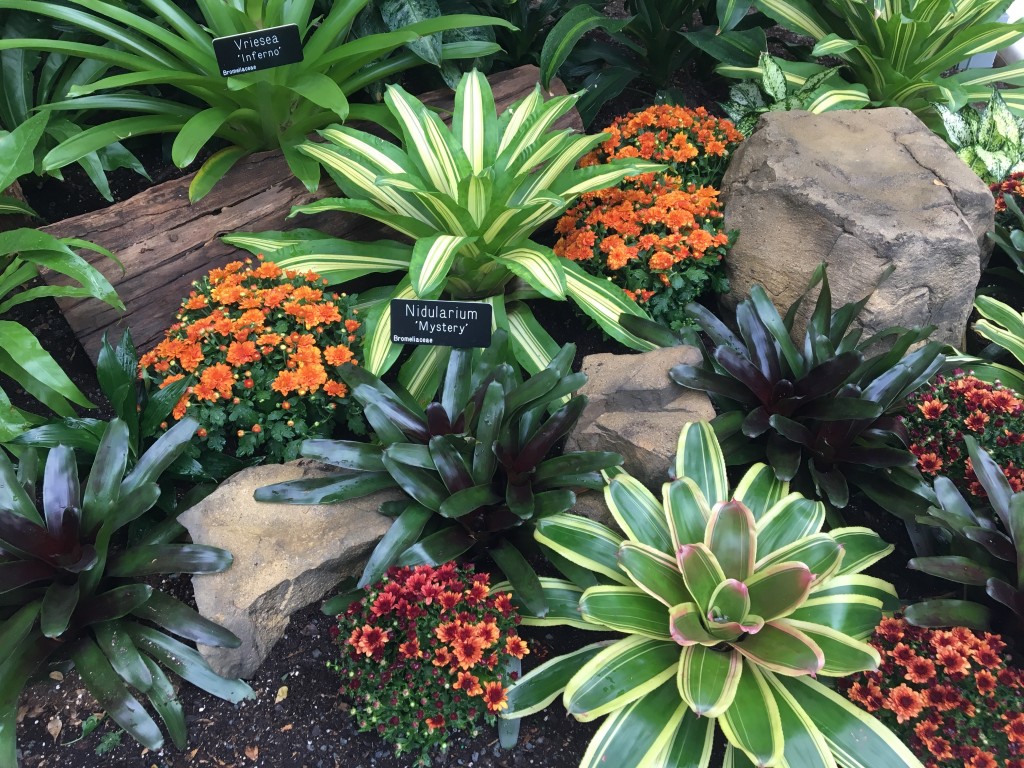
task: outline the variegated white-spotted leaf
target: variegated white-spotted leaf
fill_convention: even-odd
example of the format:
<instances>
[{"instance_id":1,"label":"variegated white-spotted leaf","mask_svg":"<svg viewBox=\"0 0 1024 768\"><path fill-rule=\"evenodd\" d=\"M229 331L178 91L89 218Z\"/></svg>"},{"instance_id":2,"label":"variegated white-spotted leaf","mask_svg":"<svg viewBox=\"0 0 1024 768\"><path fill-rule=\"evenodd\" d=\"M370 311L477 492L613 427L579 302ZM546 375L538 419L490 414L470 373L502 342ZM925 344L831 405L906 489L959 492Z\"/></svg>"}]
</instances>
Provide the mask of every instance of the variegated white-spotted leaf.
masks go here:
<instances>
[{"instance_id":1,"label":"variegated white-spotted leaf","mask_svg":"<svg viewBox=\"0 0 1024 768\"><path fill-rule=\"evenodd\" d=\"M413 248L410 269L410 275L413 287L418 296L422 297L443 288L448 273L461 248L466 244L477 239L463 236L441 235L418 239Z\"/></svg>"}]
</instances>

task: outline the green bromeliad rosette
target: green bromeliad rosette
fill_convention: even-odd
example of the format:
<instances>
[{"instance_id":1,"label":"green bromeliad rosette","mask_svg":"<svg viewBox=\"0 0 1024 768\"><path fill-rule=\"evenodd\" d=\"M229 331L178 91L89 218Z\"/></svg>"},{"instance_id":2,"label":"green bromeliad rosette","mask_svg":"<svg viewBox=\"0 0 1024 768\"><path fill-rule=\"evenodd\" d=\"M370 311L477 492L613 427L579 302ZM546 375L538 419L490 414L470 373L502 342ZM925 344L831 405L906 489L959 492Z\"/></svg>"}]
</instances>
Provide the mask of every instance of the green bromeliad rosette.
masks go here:
<instances>
[{"instance_id":1,"label":"green bromeliad rosette","mask_svg":"<svg viewBox=\"0 0 1024 768\"><path fill-rule=\"evenodd\" d=\"M585 518L561 514L538 522L535 539L569 561L596 572L598 583L584 590L566 581L545 579L552 609L543 621L625 633L621 640L598 643L552 660L529 673L510 689L507 717L520 718L542 709L561 692L567 711L582 722L608 715L580 762L583 767L705 768L710 765L716 723L728 741L724 765L872 768L920 767L920 763L894 735L815 677L838 677L879 666L879 653L865 641L896 594L891 584L860 573L893 549L867 528L842 528L823 534L824 506L792 492L763 464L754 465L730 494L721 450L710 425L686 424L680 436L674 481L664 485L662 503L627 473L610 474L605 497L623 535Z\"/></svg>"},{"instance_id":2,"label":"green bromeliad rosette","mask_svg":"<svg viewBox=\"0 0 1024 768\"><path fill-rule=\"evenodd\" d=\"M361 294L367 318L364 365L370 372L380 376L395 363L403 347L392 342L389 299L444 299L485 301L493 305L494 325L509 330L515 359L531 374L545 368L559 347L538 323L525 301L535 299L572 300L612 337L636 349L651 350L655 346L621 327L619 313L647 315L610 281L592 276L529 236L545 222L556 220L580 194L616 185L622 178L662 169L661 165L637 159L620 159L601 165L575 169L576 162L605 139L604 134L581 135L569 129L552 130L556 122L574 108L578 96L561 96L545 101L538 88L498 116L487 78L475 71L464 75L456 94L451 127L446 126L437 114L398 86L389 86L384 100L400 128L401 148L368 133L342 125L319 132L326 142L304 142L299 150L323 165L347 197L325 199L294 208L293 213L344 211L377 220L413 241L412 245L389 240L363 243L334 238L314 230L233 234L223 240L269 258L286 269L314 270L337 285L376 271L401 273L398 283ZM403 368L405 373L440 368L443 353L440 347L419 347ZM432 393L427 389L410 390L423 403Z\"/></svg>"}]
</instances>

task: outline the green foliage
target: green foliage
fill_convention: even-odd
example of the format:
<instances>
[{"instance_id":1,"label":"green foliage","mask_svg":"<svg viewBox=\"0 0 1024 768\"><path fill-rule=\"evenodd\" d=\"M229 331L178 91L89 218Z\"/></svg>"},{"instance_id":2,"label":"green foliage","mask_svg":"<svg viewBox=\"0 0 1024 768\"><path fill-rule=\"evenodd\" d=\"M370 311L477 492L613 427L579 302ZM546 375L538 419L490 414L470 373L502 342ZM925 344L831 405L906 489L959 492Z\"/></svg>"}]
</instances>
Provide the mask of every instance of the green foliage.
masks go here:
<instances>
[{"instance_id":1,"label":"green foliage","mask_svg":"<svg viewBox=\"0 0 1024 768\"><path fill-rule=\"evenodd\" d=\"M992 87L997 83L1016 86L1024 83L1024 62L994 69L972 69L946 76L947 72L973 56L1006 48L1024 36L1024 24L999 23L999 18L1010 3L1006 0L955 0L932 2L917 0L825 0L813 3L808 0L755 0L753 5L780 25L815 42L814 49L801 58L835 57L841 60L847 78L846 82L833 81L840 92L863 89L872 106L904 106L934 124L938 123L931 106L939 102L956 111L968 103L986 100ZM728 76L749 77L760 73L755 56L740 54L727 59L722 52L728 41L716 40L705 48L724 62L717 71ZM1024 108L1024 92L1014 89L1003 92L1012 109ZM821 65L804 63L792 73L804 77L824 70Z\"/></svg>"},{"instance_id":2,"label":"green foliage","mask_svg":"<svg viewBox=\"0 0 1024 768\"><path fill-rule=\"evenodd\" d=\"M305 142L299 150L324 165L347 198L328 198L293 209L293 214L341 210L375 219L414 241L412 246L390 240L369 244L331 238L316 232L239 234L223 238L228 243L262 254L287 269L314 269L335 285L374 272L406 272L400 283L366 293L360 308L366 318L365 365L370 372L381 376L397 360L403 346L392 342L389 299L403 298L484 300L492 304L497 327L510 330L513 355L529 373L543 369L557 352L557 345L535 319L523 299L571 299L613 338L641 350L651 346L623 330L616 320L620 313L645 314L620 289L593 277L529 237L543 223L558 217L580 194L616 184L626 176L662 169L658 164L635 160L618 160L599 167L574 168L577 160L603 140L604 135L576 135L569 129L552 131L550 127L576 104L574 95L543 101L539 88L497 117L492 92L484 76L475 71L464 76L457 92L451 129L437 115L398 86L389 86L384 101L402 128L403 149L351 127L334 127L320 132L327 142ZM437 368L441 348L427 346L402 369L405 379L419 379L417 367ZM413 386L409 390L422 403L434 390Z\"/></svg>"},{"instance_id":3,"label":"green foliage","mask_svg":"<svg viewBox=\"0 0 1024 768\"><path fill-rule=\"evenodd\" d=\"M867 642L885 607L896 603L892 585L860 573L893 549L866 528L842 528L823 534L824 506L795 494L763 464L753 466L731 492L728 486L723 452L709 424L691 423L680 434L674 481L663 485L661 501L628 474L609 472L605 498L621 533L573 515L556 515L537 523L536 539L579 568L592 569L614 582L594 585L581 592L569 582L549 581L548 590L575 597L562 610L565 622L625 634L625 638L554 659L527 674L510 689L507 717L519 718L544 708L560 691L568 713L585 722L608 715L583 757L580 767L662 765L710 766L716 724L728 742L723 764L787 765L920 766L905 746L873 718L849 704L812 676L842 676L878 666L879 654Z\"/></svg>"},{"instance_id":4,"label":"green foliage","mask_svg":"<svg viewBox=\"0 0 1024 768\"><path fill-rule=\"evenodd\" d=\"M671 86L674 79L699 51L686 29L691 28L694 15L698 13L706 25L701 32L713 36L717 26L714 22L716 5L719 19L723 19L723 2L713 3L709 0L626 0L627 19L613 18L586 4L576 6L563 15L548 33L540 56L541 78L545 87L559 73L574 86L578 83L583 92L579 107L585 125L589 125L604 103L628 88L643 91L649 100L674 101L677 95ZM611 46L605 39L583 38L598 28L614 42ZM733 38L746 42L750 31L736 31ZM646 93L642 84L650 83L655 92ZM742 17L742 12L729 27L735 26Z\"/></svg>"},{"instance_id":5,"label":"green foliage","mask_svg":"<svg viewBox=\"0 0 1024 768\"><path fill-rule=\"evenodd\" d=\"M987 184L999 183L1010 173L1024 169L1024 118L1015 117L1006 104L998 90L993 90L987 106L980 112L969 104L954 112L940 103L934 106L942 119L948 141L962 160Z\"/></svg>"},{"instance_id":6,"label":"green foliage","mask_svg":"<svg viewBox=\"0 0 1024 768\"><path fill-rule=\"evenodd\" d=\"M25 122L37 109L64 100L72 86L87 84L103 76L109 65L90 60L82 61L56 52L44 56L34 50L15 48L0 51L0 80L3 96L0 100L0 128L13 129ZM118 141L82 156L77 162L106 200L113 201L105 173L121 168L128 168L148 178L139 160ZM65 42L81 41L84 35L58 28L29 13L15 11L8 14L0 29L0 39L40 37L50 37ZM35 171L41 173L45 154L56 145L82 132L85 128L80 124L84 115L73 110L49 115L44 135L34 149ZM61 178L60 169L51 169L51 175Z\"/></svg>"},{"instance_id":7,"label":"green foliage","mask_svg":"<svg viewBox=\"0 0 1024 768\"><path fill-rule=\"evenodd\" d=\"M189 386L194 383L192 379L183 379L157 389L151 381L139 376L139 358L128 328L118 345L112 348L105 335L96 365L98 383L102 392L117 418L127 425L129 437L128 465L132 466L163 431L160 425L169 419L174 408ZM63 444L90 456L96 456L107 424L103 419L72 417L33 427L12 441L12 445L48 449ZM243 468L243 463L228 455L204 456L202 465L193 457L195 445L191 444L168 468L161 479L183 480L190 483L207 482L223 478Z\"/></svg>"},{"instance_id":8,"label":"green foliage","mask_svg":"<svg viewBox=\"0 0 1024 768\"><path fill-rule=\"evenodd\" d=\"M71 248L92 250L116 261L113 254L98 245L74 238L59 238L31 228L19 228L0 232L0 315L14 307L41 297L92 297L123 311L124 306L105 277ZM0 371L21 386L24 390L58 416L69 417L74 415L73 405L92 407L91 403L38 341L31 330L13 320L0 320ZM30 118L11 132L0 131L0 190L5 190L21 176L32 171L34 150L44 133L47 119L44 113ZM42 421L40 417L13 406L4 391L0 388L0 442L8 442L28 428ZM71 278L72 284L65 286L41 285L26 287L37 276L41 267ZM36 215L28 205L11 197L0 195L0 214Z\"/></svg>"},{"instance_id":9,"label":"green foliage","mask_svg":"<svg viewBox=\"0 0 1024 768\"><path fill-rule=\"evenodd\" d=\"M245 682L218 677L196 651L166 633L207 645L237 648L238 638L177 600L144 582L141 577L167 573L218 573L231 566L231 554L215 547L189 544L172 545L145 538L128 542L126 528L159 500L159 476L181 454L197 425L191 420L182 421L151 446L128 473L129 425L116 419L107 425L83 488L72 448L62 445L49 450L43 477L41 513L36 506L36 454L28 452L16 468L0 453L0 590L4 595L0 641L5 656L0 663L0 765L15 766L15 728L19 693L33 675L63 661L74 663L85 686L111 718L149 750L161 749L165 739L158 725L129 688L145 695L164 723L173 743L180 749L186 741L185 717L163 666L214 695L235 702L254 695Z\"/></svg>"},{"instance_id":10,"label":"green foliage","mask_svg":"<svg viewBox=\"0 0 1024 768\"><path fill-rule=\"evenodd\" d=\"M977 598L982 587L990 599L1024 619L1024 505L1024 492L1014 492L1002 470L970 435L965 440L976 476L988 496L989 506L985 508L972 508L948 478L937 477L934 485L939 504L929 508L926 515L918 518L918 522L934 527L949 540L949 554L913 558L907 567L963 585L966 598ZM918 626L953 626L986 627L990 619L990 607L971 599L940 599L920 602L907 607L906 620Z\"/></svg>"},{"instance_id":11,"label":"green foliage","mask_svg":"<svg viewBox=\"0 0 1024 768\"><path fill-rule=\"evenodd\" d=\"M357 586L373 583L392 565L440 564L472 550L487 552L522 593L531 612L541 616L547 611L537 576L514 542L528 535L536 520L570 509L575 503L574 488L599 488L603 484L600 471L622 463L615 453L575 452L547 459L555 445L574 427L588 400L582 395L569 396L587 380L583 373L569 374L576 347L566 344L546 368L523 382L505 360L507 336L498 330L490 347L475 360L471 350L452 349L438 400L421 409L402 387L391 389L361 367L346 366L341 373L380 441L377 445L347 441L311 440L303 444L302 455L339 468L342 473L321 479L293 481L257 489L256 500L297 504L328 503L361 496L386 488L400 488L410 499L399 505L401 514L370 558Z\"/></svg>"},{"instance_id":12,"label":"green foliage","mask_svg":"<svg viewBox=\"0 0 1024 768\"><path fill-rule=\"evenodd\" d=\"M901 406L906 396L936 373L944 361L939 342L930 342L908 355L911 346L925 339L933 329L886 329L863 341L861 329L849 329L870 296L843 306L834 311L824 263L814 272L808 292L820 282L821 288L800 347L790 339L795 317L806 293L791 306L783 320L762 286L756 284L737 308L738 336L701 305L692 304L686 309L713 343L701 366L678 365L669 372L672 379L683 386L708 392L721 410L715 426L725 443L730 463L739 464L766 457L779 480L810 479L818 495L840 509L848 504L850 482L873 497L895 492L907 482L921 484L907 474L917 461L907 449L907 433L893 410ZM869 347L882 341L888 350L867 357Z\"/></svg>"},{"instance_id":13,"label":"green foliage","mask_svg":"<svg viewBox=\"0 0 1024 768\"><path fill-rule=\"evenodd\" d=\"M143 0L150 14L146 16L101 0L71 0L71 5L43 0L0 0L0 11L19 10L47 17L80 30L88 30L109 45L41 37L20 37L0 40L0 51L25 50L80 57L122 71L118 74L71 85L69 99L48 104L48 110L127 112L135 115L108 121L66 138L43 158L43 170L50 171L79 160L129 135L175 133L171 159L180 167L190 165L215 136L230 144L207 159L190 185L190 200L201 199L234 163L255 151L281 148L294 174L312 191L319 185L319 166L296 149L310 131L348 118L373 119L381 114L380 106L349 104L349 98L366 87L425 61L404 47L436 32L483 24L505 24L499 20L475 16L429 18L392 31L351 39L353 21L369 0L337 0L323 18L312 17L313 0L299 2L198 0L202 21L195 21L171 0ZM299 63L224 78L213 54L212 39L290 23L298 25L305 58ZM490 43L459 42L441 46L440 59L472 58L495 51ZM182 92L180 99L150 96L134 89L154 85Z\"/></svg>"},{"instance_id":14,"label":"green foliage","mask_svg":"<svg viewBox=\"0 0 1024 768\"><path fill-rule=\"evenodd\" d=\"M846 103L836 98L833 89L823 86L839 71L840 67L830 67L808 78L796 88L792 86L777 60L766 52L762 52L759 59L759 78L731 86L729 91L730 101L721 106L740 132L747 136L752 133L761 114L776 111L802 110L814 113L849 107Z\"/></svg>"},{"instance_id":15,"label":"green foliage","mask_svg":"<svg viewBox=\"0 0 1024 768\"><path fill-rule=\"evenodd\" d=\"M1017 361L1019 365L1024 366L1024 313L1018 312L1008 305L988 296L980 295L976 297L975 308L983 316L973 327L979 335L1009 352Z\"/></svg>"},{"instance_id":16,"label":"green foliage","mask_svg":"<svg viewBox=\"0 0 1024 768\"><path fill-rule=\"evenodd\" d=\"M512 27L496 27L486 30L502 49L490 58L499 69L508 69L527 64L539 64L542 48L549 37L553 26L564 16L582 5L597 9L604 5L603 0L440 0L439 5L443 13L449 14L454 13L473 12L503 19L510 23Z\"/></svg>"}]
</instances>

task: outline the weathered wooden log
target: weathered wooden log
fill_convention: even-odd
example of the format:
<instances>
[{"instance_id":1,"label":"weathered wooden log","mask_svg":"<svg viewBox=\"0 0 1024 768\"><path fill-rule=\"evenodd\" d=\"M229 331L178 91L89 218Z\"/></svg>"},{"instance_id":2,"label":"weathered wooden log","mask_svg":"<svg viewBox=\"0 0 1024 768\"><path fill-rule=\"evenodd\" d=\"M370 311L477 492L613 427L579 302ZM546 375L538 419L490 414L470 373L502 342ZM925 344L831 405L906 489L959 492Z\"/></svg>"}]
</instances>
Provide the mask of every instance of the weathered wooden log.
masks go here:
<instances>
[{"instance_id":1,"label":"weathered wooden log","mask_svg":"<svg viewBox=\"0 0 1024 768\"><path fill-rule=\"evenodd\" d=\"M242 230L282 230L310 226L350 240L372 240L382 237L381 227L364 218L338 212L287 220L291 207L340 193L325 175L318 191L311 194L292 175L279 150L256 154L241 161L198 203L189 205L187 191L193 175L159 184L129 199L98 211L70 218L44 228L57 237L77 237L100 244L119 256L125 271L109 260L84 251L83 255L112 282L127 309L123 313L92 299L58 299L61 309L84 348L94 361L106 331L114 342L128 326L139 351L149 350L159 341L191 284L213 269L240 257L240 252L218 240L221 235ZM529 93L538 81L538 69L530 65L489 76L499 111ZM453 93L445 88L422 95L424 103L451 109ZM558 122L558 127L583 128L575 110ZM62 276L48 273L43 279L59 285ZM553 86L554 93L565 93L564 87L556 82Z\"/></svg>"}]
</instances>

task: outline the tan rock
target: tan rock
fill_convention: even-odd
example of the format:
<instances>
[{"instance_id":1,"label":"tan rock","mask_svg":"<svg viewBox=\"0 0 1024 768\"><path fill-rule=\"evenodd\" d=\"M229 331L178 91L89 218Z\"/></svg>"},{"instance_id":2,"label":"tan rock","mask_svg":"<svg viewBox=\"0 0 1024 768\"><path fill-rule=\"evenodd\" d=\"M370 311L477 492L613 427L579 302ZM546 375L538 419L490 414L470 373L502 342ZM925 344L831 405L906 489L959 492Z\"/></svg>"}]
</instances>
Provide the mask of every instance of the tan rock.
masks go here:
<instances>
[{"instance_id":1,"label":"tan rock","mask_svg":"<svg viewBox=\"0 0 1024 768\"><path fill-rule=\"evenodd\" d=\"M178 517L196 543L223 547L233 553L233 565L224 573L192 576L198 612L235 633L243 642L236 650L199 645L199 650L216 672L228 677L251 677L286 630L292 613L320 599L341 580L359 574L373 548L390 526L390 519L376 512L383 501L401 496L396 492L382 492L340 504L304 506L255 502L252 495L256 489L270 484L328 475L328 468L306 459L286 464L254 467L232 476L208 497Z\"/></svg>"},{"instance_id":2,"label":"tan rock","mask_svg":"<svg viewBox=\"0 0 1024 768\"><path fill-rule=\"evenodd\" d=\"M961 346L974 295L987 254L985 235L993 226L993 201L987 187L955 154L914 115L902 107L817 114L796 111L766 113L754 134L738 148L723 182L726 230L739 230L739 237L726 262L732 292L724 300L732 307L759 282L783 314L805 288L816 265L827 261L834 307L862 298L874 288L882 271L891 263L896 269L870 299L858 321L868 335L888 326L937 326L934 339ZM803 305L794 328L801 336L818 290Z\"/></svg>"},{"instance_id":3,"label":"tan rock","mask_svg":"<svg viewBox=\"0 0 1024 768\"><path fill-rule=\"evenodd\" d=\"M701 353L693 347L682 346L656 350L641 354L597 354L584 358L582 369L589 379L580 391L589 397L590 401L580 421L568 437L566 450L614 451L623 454L625 470L652 489L660 489L674 463L679 433L687 421L710 421L715 415L714 408L705 393L683 388L669 379L668 372L673 366L684 363L700 365Z\"/></svg>"}]
</instances>

